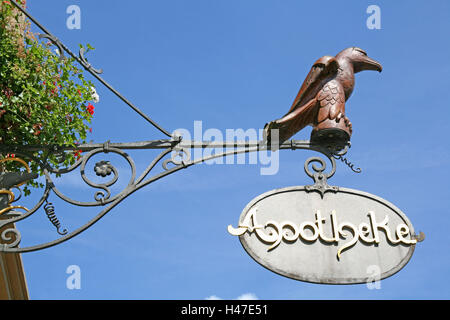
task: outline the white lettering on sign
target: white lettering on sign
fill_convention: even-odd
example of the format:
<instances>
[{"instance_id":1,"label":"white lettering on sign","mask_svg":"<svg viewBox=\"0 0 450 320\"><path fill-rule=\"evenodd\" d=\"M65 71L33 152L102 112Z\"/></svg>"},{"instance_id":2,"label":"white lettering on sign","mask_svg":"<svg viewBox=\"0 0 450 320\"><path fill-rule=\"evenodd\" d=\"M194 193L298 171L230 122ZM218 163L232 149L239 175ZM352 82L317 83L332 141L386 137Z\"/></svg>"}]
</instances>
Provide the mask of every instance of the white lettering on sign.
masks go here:
<instances>
[{"instance_id":1,"label":"white lettering on sign","mask_svg":"<svg viewBox=\"0 0 450 320\"><path fill-rule=\"evenodd\" d=\"M230 225L228 227L228 232L235 236L240 236L246 233L255 233L260 240L270 245L268 251L272 250L278 246L282 240L288 243L292 243L299 239L309 242L314 242L318 239L330 243L339 243L341 238L347 239L351 233L351 238L340 247L338 248L337 255L338 260L340 259L342 252L354 246L359 240L367 244L376 244L380 243L380 231L384 232L388 242L395 245L401 243L407 245L416 244L417 240L410 237L410 228L405 224L401 223L396 226L395 232L391 233L391 228L388 226L389 218L387 214L381 222L378 222L374 211L368 211L369 222L363 222L358 225L348 222L344 222L338 223L337 213L334 209L330 214L331 228L331 235L327 235L324 226L326 219L318 209L315 214L316 221L305 221L298 225L290 221L277 222L272 220L267 221L264 225L258 223L256 218L257 212L257 208L253 207L248 213L236 229Z\"/></svg>"}]
</instances>

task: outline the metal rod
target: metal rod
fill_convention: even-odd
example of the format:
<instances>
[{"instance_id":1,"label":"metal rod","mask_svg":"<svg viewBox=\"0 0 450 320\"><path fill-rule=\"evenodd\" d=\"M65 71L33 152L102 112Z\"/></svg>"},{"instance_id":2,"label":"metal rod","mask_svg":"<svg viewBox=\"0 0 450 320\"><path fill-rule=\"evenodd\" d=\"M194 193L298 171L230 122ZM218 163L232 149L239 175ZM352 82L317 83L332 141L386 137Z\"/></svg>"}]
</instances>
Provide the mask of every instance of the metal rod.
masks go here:
<instances>
[{"instance_id":1,"label":"metal rod","mask_svg":"<svg viewBox=\"0 0 450 320\"><path fill-rule=\"evenodd\" d=\"M212 148L239 148L258 147L263 150L268 148L268 147L265 141L222 141L180 141L182 142L166 139L159 140L151 140L138 142L124 143L114 143L108 142L109 147L120 149L133 149L137 150L144 149L165 149L174 147L191 149L194 148L201 148L205 149ZM13 152L17 150L32 152L55 149L63 151L64 150L75 150L88 151L104 147L106 143L90 143L88 144L81 144L74 147L70 146L36 145L26 145L22 146L12 145L0 145L0 151L7 152ZM310 141L304 140L291 140L283 143L279 146L279 149L298 149L308 147L321 147L310 144Z\"/></svg>"}]
</instances>

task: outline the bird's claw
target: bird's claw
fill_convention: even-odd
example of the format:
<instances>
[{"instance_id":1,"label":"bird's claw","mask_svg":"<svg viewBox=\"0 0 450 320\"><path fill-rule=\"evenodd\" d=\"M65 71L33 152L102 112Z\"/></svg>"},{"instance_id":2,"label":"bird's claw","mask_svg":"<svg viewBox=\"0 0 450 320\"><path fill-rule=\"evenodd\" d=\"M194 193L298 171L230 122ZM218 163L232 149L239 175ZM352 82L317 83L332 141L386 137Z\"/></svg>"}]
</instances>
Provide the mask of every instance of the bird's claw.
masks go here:
<instances>
[{"instance_id":1,"label":"bird's claw","mask_svg":"<svg viewBox=\"0 0 450 320\"><path fill-rule=\"evenodd\" d=\"M351 127L351 122L345 115L344 118L344 123L345 123L347 127Z\"/></svg>"},{"instance_id":2,"label":"bird's claw","mask_svg":"<svg viewBox=\"0 0 450 320\"><path fill-rule=\"evenodd\" d=\"M336 121L338 123L343 119L346 126L347 127L348 127L351 134L352 130L352 124L348 118L341 112L336 116L335 122Z\"/></svg>"}]
</instances>

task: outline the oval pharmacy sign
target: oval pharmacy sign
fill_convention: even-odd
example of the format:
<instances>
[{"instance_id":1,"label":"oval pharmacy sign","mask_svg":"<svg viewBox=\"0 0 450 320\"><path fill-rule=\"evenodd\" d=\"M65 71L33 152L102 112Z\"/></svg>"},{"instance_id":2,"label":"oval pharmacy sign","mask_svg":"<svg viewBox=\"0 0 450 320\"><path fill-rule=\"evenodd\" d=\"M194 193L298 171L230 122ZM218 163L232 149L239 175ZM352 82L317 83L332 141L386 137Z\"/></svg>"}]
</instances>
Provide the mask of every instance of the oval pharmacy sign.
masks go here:
<instances>
[{"instance_id":1,"label":"oval pharmacy sign","mask_svg":"<svg viewBox=\"0 0 450 320\"><path fill-rule=\"evenodd\" d=\"M244 248L251 257L266 268L281 275L298 280L316 283L335 284L355 284L370 281L374 274L368 272L372 266L376 266L380 272L379 279L383 279L396 273L406 265L412 256L416 244L421 237L416 236L412 225L404 213L386 200L370 194L356 190L340 188L334 193L326 193L323 198L317 192L308 192L304 186L273 190L261 195L250 202L241 214L237 227L228 226L229 233L238 236Z\"/></svg>"}]
</instances>

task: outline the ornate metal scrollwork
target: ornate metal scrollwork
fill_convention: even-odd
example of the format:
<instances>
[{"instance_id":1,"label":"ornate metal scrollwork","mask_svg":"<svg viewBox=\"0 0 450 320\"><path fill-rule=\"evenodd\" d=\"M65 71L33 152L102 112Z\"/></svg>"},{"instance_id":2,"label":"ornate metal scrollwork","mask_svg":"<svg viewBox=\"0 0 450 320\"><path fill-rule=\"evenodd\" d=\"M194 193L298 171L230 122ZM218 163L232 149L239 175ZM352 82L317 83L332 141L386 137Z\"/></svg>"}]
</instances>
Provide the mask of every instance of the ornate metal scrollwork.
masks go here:
<instances>
[{"instance_id":1,"label":"ornate metal scrollwork","mask_svg":"<svg viewBox=\"0 0 450 320\"><path fill-rule=\"evenodd\" d=\"M0 247L0 251L9 252L26 252L39 250L59 244L72 238L89 228L98 221L113 208L131 194L149 184L178 171L193 165L202 163L208 160L229 155L267 150L268 146L262 141L235 143L228 142L221 143L184 141L179 140L160 140L131 143L111 143L78 145L76 149L83 150L83 157L67 168L56 169L34 157L31 152L35 151L37 147L29 147L29 153L24 146L24 150L14 149L17 155L39 164L43 170L46 181L44 193L36 205L27 212L0 222L0 227L11 223L15 223L27 218L43 206L49 219L62 237L46 243L25 247L18 247L21 238L20 233L16 228L8 231L16 236L10 244ZM327 150L315 145L311 145L309 141L298 141L292 140L279 145L280 150L287 149L296 150L300 149L316 151L322 154L331 161L332 167L330 172L326 172L326 163L322 158L316 157L309 158L305 163L305 173L316 181L314 185L306 187L308 191L318 191L322 196L327 192L335 192L338 188L327 185L327 180L334 175L336 168L336 163L333 156ZM61 224L51 206L46 202L51 192L64 201L73 205L89 207L103 206L104 208L93 218L82 226L70 232L62 228ZM62 175L77 171L86 185L98 190L93 194L94 201L80 201L67 197L56 185L53 180L53 175ZM127 185L120 191L113 195L110 188L118 181L119 171L112 161L103 160L97 161L93 164L93 173L102 179L106 177L108 181L100 183L95 182L88 178L86 171L88 164L94 157L104 154L114 154L119 156L128 163L131 175ZM136 176L135 163L125 149L163 149L143 171L139 177ZM195 160L190 157L193 148L218 148L223 147L225 151L221 153L215 153ZM55 148L47 147L47 155L58 154L64 158L64 152L70 152L76 148L64 147ZM162 166L161 170L156 170L159 162ZM0 150L6 150L7 146L0 146Z\"/></svg>"},{"instance_id":2,"label":"ornate metal scrollwork","mask_svg":"<svg viewBox=\"0 0 450 320\"><path fill-rule=\"evenodd\" d=\"M354 172L357 173L361 173L362 171L362 169L358 167L359 168L354 169L354 164L348 160L345 156L351 146L350 142L349 142L346 147L342 150L336 153L332 154L333 158L337 160L340 160L346 165Z\"/></svg>"},{"instance_id":3,"label":"ornate metal scrollwork","mask_svg":"<svg viewBox=\"0 0 450 320\"><path fill-rule=\"evenodd\" d=\"M329 158L332 164L332 170L328 173L324 173L326 166L326 162L322 158L316 157L311 157L305 161L304 169L306 173L309 177L313 178L314 182L314 185L309 185L305 187L306 191L310 192L314 191L319 192L323 199L325 192L338 192L338 186L329 186L327 180L335 174L336 168L336 164L333 158ZM312 164L312 168L315 172L310 172L309 165ZM315 161L321 164L321 167L316 167Z\"/></svg>"},{"instance_id":4,"label":"ornate metal scrollwork","mask_svg":"<svg viewBox=\"0 0 450 320\"><path fill-rule=\"evenodd\" d=\"M85 68L86 69L91 71L97 74L102 74L103 72L103 70L101 69L97 69L92 67L92 66L84 56L85 50L84 48L80 48L79 53L79 57L81 60L82 64Z\"/></svg>"},{"instance_id":5,"label":"ornate metal scrollwork","mask_svg":"<svg viewBox=\"0 0 450 320\"><path fill-rule=\"evenodd\" d=\"M60 235L64 235L67 234L68 230L66 228L62 228L61 225L61 224L55 213L55 208L53 205L53 203L49 202L46 199L46 204L44 205L44 209L50 222L54 225Z\"/></svg>"},{"instance_id":6,"label":"ornate metal scrollwork","mask_svg":"<svg viewBox=\"0 0 450 320\"><path fill-rule=\"evenodd\" d=\"M333 155L334 159L340 160L350 168L353 172L357 173L361 173L362 171L362 169L358 167L358 168L355 169L354 166L354 164L347 159L347 158L342 155Z\"/></svg>"},{"instance_id":7,"label":"ornate metal scrollwork","mask_svg":"<svg viewBox=\"0 0 450 320\"><path fill-rule=\"evenodd\" d=\"M65 59L63 47L62 43L59 40L59 39L54 36L50 34L39 34L39 39L43 39L43 38L47 39L58 48L59 56L59 60L61 61Z\"/></svg>"},{"instance_id":8,"label":"ornate metal scrollwork","mask_svg":"<svg viewBox=\"0 0 450 320\"><path fill-rule=\"evenodd\" d=\"M190 160L190 156L189 152L184 149L177 149L171 152L173 152L173 153L170 159L165 160L162 164L162 166L166 171L169 170L168 165L169 163L178 166L182 165L180 166L186 167Z\"/></svg>"},{"instance_id":9,"label":"ornate metal scrollwork","mask_svg":"<svg viewBox=\"0 0 450 320\"><path fill-rule=\"evenodd\" d=\"M104 205L112 202L123 194L127 188L133 187L136 171L134 162L130 156L122 150L114 148L97 148L85 155L71 167L61 170L53 170L50 172L57 174L68 173L73 171L79 167L82 179L88 186L98 189L102 189L94 193L94 202L85 202L72 199L66 196L57 188L53 182L51 188L58 197L69 203L81 206L93 206ZM113 177L109 181L102 183L96 183L90 180L86 175L86 168L87 164L92 157L97 154L106 152L118 154L128 162L132 175L125 189L115 196L111 198L111 191L110 187L116 183L119 177L118 170L108 161L103 160L95 164L94 171L98 176L106 177L113 173ZM49 181L52 181L49 172L44 173Z\"/></svg>"},{"instance_id":10,"label":"ornate metal scrollwork","mask_svg":"<svg viewBox=\"0 0 450 320\"><path fill-rule=\"evenodd\" d=\"M0 237L3 243L1 244L0 245L0 251L7 252L8 252L9 249L14 248L15 248L20 244L21 240L21 235L17 228L13 227L9 227L2 231Z\"/></svg>"}]
</instances>

